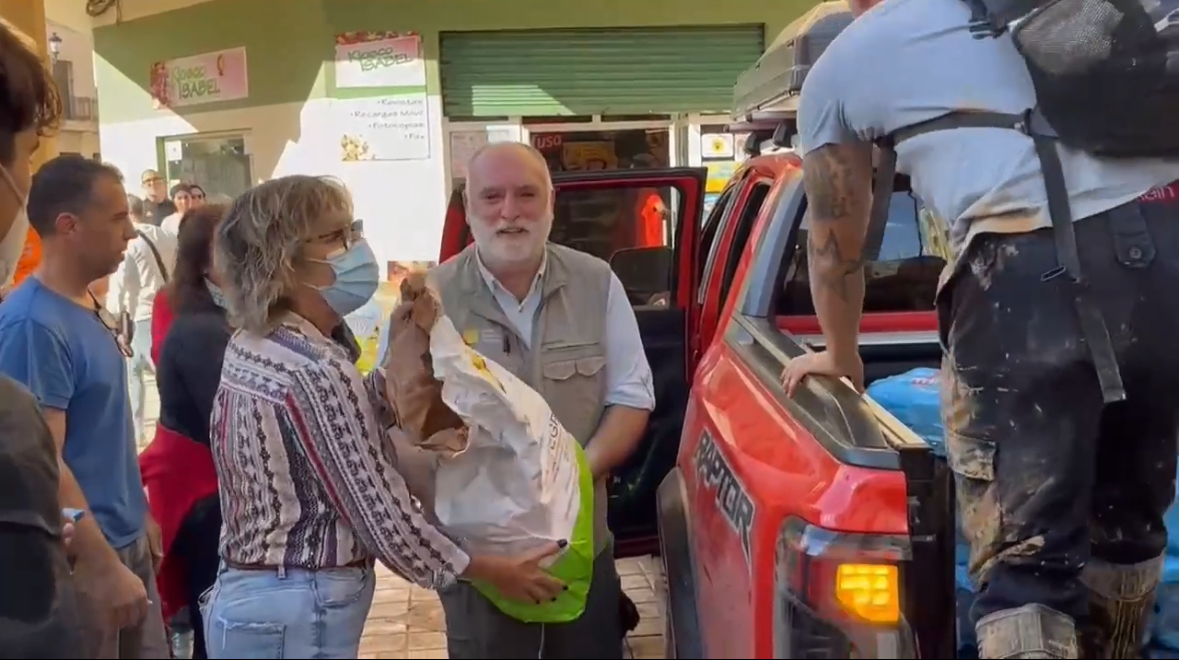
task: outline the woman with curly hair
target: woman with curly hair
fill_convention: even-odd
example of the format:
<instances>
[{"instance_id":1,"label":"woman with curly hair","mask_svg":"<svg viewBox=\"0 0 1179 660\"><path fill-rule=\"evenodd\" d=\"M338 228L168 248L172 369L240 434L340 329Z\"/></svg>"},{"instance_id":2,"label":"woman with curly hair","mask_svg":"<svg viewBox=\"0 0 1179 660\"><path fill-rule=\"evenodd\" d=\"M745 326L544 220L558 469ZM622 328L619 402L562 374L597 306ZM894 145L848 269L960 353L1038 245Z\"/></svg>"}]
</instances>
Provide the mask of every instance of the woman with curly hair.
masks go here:
<instances>
[{"instance_id":1,"label":"woman with curly hair","mask_svg":"<svg viewBox=\"0 0 1179 660\"><path fill-rule=\"evenodd\" d=\"M366 303L376 292L380 270L372 250L357 230L350 196L340 184L325 178L295 175L264 182L237 198L218 232L215 250L217 271L224 277L232 323L237 327L225 355L221 384L213 405L211 437L223 505L222 569L203 609L210 658L355 658L374 593L374 559L428 590L446 588L461 578L482 579L510 596L537 602L554 598L564 586L539 566L540 560L560 550L556 543L531 557L472 556L431 524L413 503L393 454L389 430L395 423L384 395L384 368L363 377L354 365L358 351L333 339L346 316Z\"/></svg>"}]
</instances>

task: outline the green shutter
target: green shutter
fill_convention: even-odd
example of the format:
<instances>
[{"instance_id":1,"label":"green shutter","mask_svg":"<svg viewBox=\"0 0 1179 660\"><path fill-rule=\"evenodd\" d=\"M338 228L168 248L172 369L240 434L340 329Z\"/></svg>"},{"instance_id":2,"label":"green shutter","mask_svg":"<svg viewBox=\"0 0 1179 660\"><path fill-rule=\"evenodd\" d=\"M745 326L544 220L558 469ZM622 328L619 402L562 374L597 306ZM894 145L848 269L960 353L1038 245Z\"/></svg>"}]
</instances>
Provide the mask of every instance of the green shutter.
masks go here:
<instances>
[{"instance_id":1,"label":"green shutter","mask_svg":"<svg viewBox=\"0 0 1179 660\"><path fill-rule=\"evenodd\" d=\"M764 27L759 26L704 26L696 27L545 30L445 33L441 35L441 73L444 110L451 117L532 116L693 112L722 112L730 109L733 86L739 74L758 60L764 45Z\"/></svg>"}]
</instances>

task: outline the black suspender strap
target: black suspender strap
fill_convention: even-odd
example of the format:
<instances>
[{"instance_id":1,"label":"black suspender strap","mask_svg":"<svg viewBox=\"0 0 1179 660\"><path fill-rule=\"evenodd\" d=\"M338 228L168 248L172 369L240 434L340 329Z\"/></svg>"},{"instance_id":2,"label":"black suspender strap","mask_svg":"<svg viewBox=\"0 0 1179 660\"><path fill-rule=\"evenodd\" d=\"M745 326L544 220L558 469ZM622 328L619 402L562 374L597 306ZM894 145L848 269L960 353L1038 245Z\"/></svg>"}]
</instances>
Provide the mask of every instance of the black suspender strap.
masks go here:
<instances>
[{"instance_id":1,"label":"black suspender strap","mask_svg":"<svg viewBox=\"0 0 1179 660\"><path fill-rule=\"evenodd\" d=\"M886 229L896 170L897 155L895 149L881 145L873 179L873 193L869 223L862 251L862 264L877 260L882 247L883 237Z\"/></svg>"},{"instance_id":2,"label":"black suspender strap","mask_svg":"<svg viewBox=\"0 0 1179 660\"><path fill-rule=\"evenodd\" d=\"M1055 133L1036 111L1030 110L1020 115L985 112L955 112L899 130L876 143L881 152L874 183L872 211L864 247L863 261L871 261L878 257L886 225L896 163L896 145L913 137L935 131L962 128L1004 128L1018 130L1033 140L1044 178L1048 210L1057 251L1058 266L1042 275L1044 283L1066 274L1073 288L1080 328L1089 349L1099 381L1104 402L1108 403L1125 399L1126 395L1109 332L1082 271L1067 188Z\"/></svg>"},{"instance_id":3,"label":"black suspender strap","mask_svg":"<svg viewBox=\"0 0 1179 660\"><path fill-rule=\"evenodd\" d=\"M1096 370L1104 402L1109 403L1126 399L1126 395L1109 332L1101 313L1093 298L1089 283L1082 272L1067 189L1056 139L1031 133L1044 176L1049 214L1053 227L1059 266L1041 277L1046 282L1066 273L1074 287L1074 300L1083 337L1089 346L1090 354Z\"/></svg>"}]
</instances>

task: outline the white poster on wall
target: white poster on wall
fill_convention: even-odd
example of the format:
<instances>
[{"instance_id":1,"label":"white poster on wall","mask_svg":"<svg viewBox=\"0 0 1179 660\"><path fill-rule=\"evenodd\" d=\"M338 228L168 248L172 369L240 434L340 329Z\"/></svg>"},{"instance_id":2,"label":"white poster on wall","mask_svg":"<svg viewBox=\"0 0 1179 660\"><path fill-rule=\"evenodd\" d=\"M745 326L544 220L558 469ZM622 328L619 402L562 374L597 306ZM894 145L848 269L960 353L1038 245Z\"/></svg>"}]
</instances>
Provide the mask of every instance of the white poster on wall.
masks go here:
<instances>
[{"instance_id":1,"label":"white poster on wall","mask_svg":"<svg viewBox=\"0 0 1179 660\"><path fill-rule=\"evenodd\" d=\"M369 88L373 87L426 86L425 63L421 56L421 45L420 36L413 34L378 33L364 32L337 34L335 49L335 68L336 88Z\"/></svg>"},{"instance_id":2,"label":"white poster on wall","mask_svg":"<svg viewBox=\"0 0 1179 660\"><path fill-rule=\"evenodd\" d=\"M451 131L450 136L450 169L452 179L465 179L467 174L466 165L477 151L489 143L487 131L481 129L468 131Z\"/></svg>"},{"instance_id":3,"label":"white poster on wall","mask_svg":"<svg viewBox=\"0 0 1179 660\"><path fill-rule=\"evenodd\" d=\"M352 99L333 99L333 118L341 133L339 144L341 149L340 159L345 162L388 160L421 160L430 158L429 124L426 93Z\"/></svg>"}]
</instances>

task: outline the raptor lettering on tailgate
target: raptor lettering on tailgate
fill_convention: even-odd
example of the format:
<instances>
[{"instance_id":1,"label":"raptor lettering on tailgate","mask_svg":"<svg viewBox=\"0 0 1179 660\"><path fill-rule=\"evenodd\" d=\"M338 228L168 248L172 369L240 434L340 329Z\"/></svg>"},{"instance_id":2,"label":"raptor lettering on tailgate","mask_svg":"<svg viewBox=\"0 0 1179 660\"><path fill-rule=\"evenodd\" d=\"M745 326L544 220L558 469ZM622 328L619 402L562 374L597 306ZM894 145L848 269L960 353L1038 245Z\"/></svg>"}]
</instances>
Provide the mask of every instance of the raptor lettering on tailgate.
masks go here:
<instances>
[{"instance_id":1,"label":"raptor lettering on tailgate","mask_svg":"<svg viewBox=\"0 0 1179 660\"><path fill-rule=\"evenodd\" d=\"M714 490L717 507L740 538L747 562L751 561L750 540L751 531L755 515L755 506L744 485L737 476L709 432L705 430L694 455L694 460L697 472L702 484Z\"/></svg>"}]
</instances>

